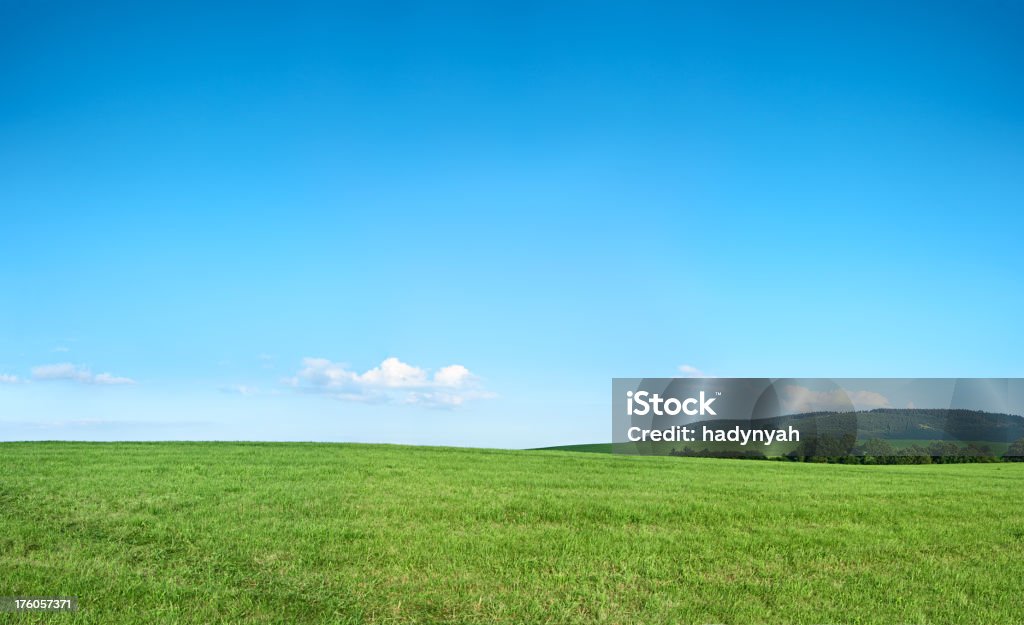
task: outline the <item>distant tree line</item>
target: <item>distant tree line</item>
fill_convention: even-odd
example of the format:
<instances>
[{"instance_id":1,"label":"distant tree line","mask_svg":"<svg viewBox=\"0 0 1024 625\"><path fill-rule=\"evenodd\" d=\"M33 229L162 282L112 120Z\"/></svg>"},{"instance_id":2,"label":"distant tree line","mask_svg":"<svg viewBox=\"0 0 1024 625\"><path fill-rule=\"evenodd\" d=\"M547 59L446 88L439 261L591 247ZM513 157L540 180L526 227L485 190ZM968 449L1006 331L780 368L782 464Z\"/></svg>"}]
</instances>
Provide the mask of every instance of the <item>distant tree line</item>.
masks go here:
<instances>
[{"instance_id":1,"label":"distant tree line","mask_svg":"<svg viewBox=\"0 0 1024 625\"><path fill-rule=\"evenodd\" d=\"M1024 437L1014 441L1002 456L994 454L989 446L972 443L961 445L951 441L938 441L925 445L912 445L898 449L884 439L874 438L858 445L851 433L840 437L820 436L802 443L794 450L784 455L770 457L758 450L714 450L706 448L699 450L686 447L681 450L672 449L668 454L674 456L786 461L824 463L880 465L980 463L985 462L1024 462Z\"/></svg>"}]
</instances>

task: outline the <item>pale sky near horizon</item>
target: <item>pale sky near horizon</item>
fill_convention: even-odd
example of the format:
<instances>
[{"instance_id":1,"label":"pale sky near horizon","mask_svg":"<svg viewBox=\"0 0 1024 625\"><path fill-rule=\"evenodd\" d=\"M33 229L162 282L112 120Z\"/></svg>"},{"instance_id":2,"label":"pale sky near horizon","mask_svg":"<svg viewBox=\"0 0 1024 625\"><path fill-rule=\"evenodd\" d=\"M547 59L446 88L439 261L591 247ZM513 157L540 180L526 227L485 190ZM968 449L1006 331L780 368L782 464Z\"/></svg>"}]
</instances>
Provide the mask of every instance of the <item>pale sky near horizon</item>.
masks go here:
<instances>
[{"instance_id":1,"label":"pale sky near horizon","mask_svg":"<svg viewBox=\"0 0 1024 625\"><path fill-rule=\"evenodd\" d=\"M845 377L1021 377L1024 213L1024 7L1018 3L623 3L451 3L381 7L352 3L92 3L0 2L0 439L153 440L157 439L320 440L524 447L609 440L611 378L685 375Z\"/></svg>"}]
</instances>

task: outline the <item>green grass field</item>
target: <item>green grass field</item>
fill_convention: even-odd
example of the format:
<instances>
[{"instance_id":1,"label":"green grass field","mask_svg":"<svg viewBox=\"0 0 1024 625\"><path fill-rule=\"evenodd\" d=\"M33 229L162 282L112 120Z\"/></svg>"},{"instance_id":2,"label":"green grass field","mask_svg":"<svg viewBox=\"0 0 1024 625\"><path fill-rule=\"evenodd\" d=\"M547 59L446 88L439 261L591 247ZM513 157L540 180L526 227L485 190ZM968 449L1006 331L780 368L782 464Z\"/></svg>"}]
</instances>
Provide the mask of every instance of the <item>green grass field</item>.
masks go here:
<instances>
[{"instance_id":1,"label":"green grass field","mask_svg":"<svg viewBox=\"0 0 1024 625\"><path fill-rule=\"evenodd\" d=\"M922 466L855 466L626 456L552 451L506 451L359 445L206 443L0 443L0 595L77 595L79 613L3 614L7 622L73 623L751 623L1024 623L1024 463Z\"/></svg>"}]
</instances>

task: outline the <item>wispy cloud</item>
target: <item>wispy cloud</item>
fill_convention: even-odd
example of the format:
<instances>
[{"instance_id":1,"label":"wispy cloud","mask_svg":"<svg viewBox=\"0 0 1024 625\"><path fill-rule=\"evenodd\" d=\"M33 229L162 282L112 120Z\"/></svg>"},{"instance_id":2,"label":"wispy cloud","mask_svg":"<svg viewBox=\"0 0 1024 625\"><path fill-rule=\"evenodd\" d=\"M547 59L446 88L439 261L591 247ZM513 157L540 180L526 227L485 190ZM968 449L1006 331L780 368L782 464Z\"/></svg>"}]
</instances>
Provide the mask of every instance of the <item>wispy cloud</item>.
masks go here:
<instances>
[{"instance_id":1,"label":"wispy cloud","mask_svg":"<svg viewBox=\"0 0 1024 625\"><path fill-rule=\"evenodd\" d=\"M259 393L259 389L255 387L246 385L228 385L220 388L220 391L229 394L236 394L248 396L251 395L255 395Z\"/></svg>"},{"instance_id":2,"label":"wispy cloud","mask_svg":"<svg viewBox=\"0 0 1024 625\"><path fill-rule=\"evenodd\" d=\"M709 377L701 369L689 364L683 364L678 367L678 370L682 377L698 378Z\"/></svg>"},{"instance_id":3,"label":"wispy cloud","mask_svg":"<svg viewBox=\"0 0 1024 625\"><path fill-rule=\"evenodd\" d=\"M21 382L21 380L18 376L14 375L6 374L0 374L0 384L17 384Z\"/></svg>"},{"instance_id":4,"label":"wispy cloud","mask_svg":"<svg viewBox=\"0 0 1024 625\"><path fill-rule=\"evenodd\" d=\"M304 358L302 367L296 375L286 380L288 384L299 391L325 394L337 399L373 403L395 403L416 404L434 407L453 407L461 405L468 400L492 398L494 394L483 390L480 386L479 379L462 365L451 365L440 368L433 373L391 357L386 359L378 366L361 373L351 370L347 365L322 358Z\"/></svg>"},{"instance_id":5,"label":"wispy cloud","mask_svg":"<svg viewBox=\"0 0 1024 625\"><path fill-rule=\"evenodd\" d=\"M276 389L264 389L256 386L239 384L223 386L219 389L222 393L242 395L245 396L268 395L277 395L281 392Z\"/></svg>"},{"instance_id":6,"label":"wispy cloud","mask_svg":"<svg viewBox=\"0 0 1024 625\"><path fill-rule=\"evenodd\" d=\"M93 374L88 367L66 363L43 365L32 368L32 376L34 380L45 381L53 381L57 380L72 381L86 384L109 385L125 385L136 384L135 380L127 377L116 376L109 373Z\"/></svg>"}]
</instances>

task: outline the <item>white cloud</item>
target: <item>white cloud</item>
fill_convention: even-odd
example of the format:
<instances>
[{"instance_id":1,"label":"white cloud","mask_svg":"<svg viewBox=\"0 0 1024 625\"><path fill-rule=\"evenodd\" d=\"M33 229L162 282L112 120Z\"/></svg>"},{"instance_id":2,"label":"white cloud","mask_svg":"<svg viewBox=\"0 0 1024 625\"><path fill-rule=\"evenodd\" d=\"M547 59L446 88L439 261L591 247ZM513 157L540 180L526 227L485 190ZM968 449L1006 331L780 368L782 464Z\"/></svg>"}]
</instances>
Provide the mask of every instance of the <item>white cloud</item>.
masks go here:
<instances>
[{"instance_id":1,"label":"white cloud","mask_svg":"<svg viewBox=\"0 0 1024 625\"><path fill-rule=\"evenodd\" d=\"M36 380L63 380L74 381L87 384L110 385L126 385L135 384L135 380L125 377L115 376L109 373L93 374L89 368L69 363L58 363L60 364L43 365L32 368L32 377Z\"/></svg>"},{"instance_id":2,"label":"white cloud","mask_svg":"<svg viewBox=\"0 0 1024 625\"><path fill-rule=\"evenodd\" d=\"M785 412L792 413L798 413L824 411L838 411L849 410L851 406L856 410L868 410L890 406L889 400L882 394L870 391L852 391L848 392L838 388L828 391L815 391L799 385L788 385L783 388L781 398Z\"/></svg>"},{"instance_id":3,"label":"white cloud","mask_svg":"<svg viewBox=\"0 0 1024 625\"><path fill-rule=\"evenodd\" d=\"M21 381L19 377L14 375L4 374L0 374L0 384L17 384Z\"/></svg>"},{"instance_id":4,"label":"white cloud","mask_svg":"<svg viewBox=\"0 0 1024 625\"><path fill-rule=\"evenodd\" d=\"M696 378L709 377L700 369L689 364L683 364L678 367L678 371L682 374L682 377Z\"/></svg>"},{"instance_id":5,"label":"white cloud","mask_svg":"<svg viewBox=\"0 0 1024 625\"><path fill-rule=\"evenodd\" d=\"M472 381L473 377L467 368L461 365L451 365L442 368L437 371L434 376L435 384L439 386L457 388L467 383Z\"/></svg>"},{"instance_id":6,"label":"white cloud","mask_svg":"<svg viewBox=\"0 0 1024 625\"><path fill-rule=\"evenodd\" d=\"M112 385L135 384L135 380L127 377L114 376L109 373L100 373L93 378L93 382L97 384Z\"/></svg>"},{"instance_id":7,"label":"white cloud","mask_svg":"<svg viewBox=\"0 0 1024 625\"><path fill-rule=\"evenodd\" d=\"M348 365L321 358L304 358L302 367L295 376L286 380L289 385L301 391L326 394L337 399L370 403L389 403L393 402L440 407L453 407L461 405L467 400L491 398L495 395L480 389L478 378L462 365L451 365L440 368L432 375L426 370L391 357L384 360L381 364L362 373L351 370Z\"/></svg>"},{"instance_id":8,"label":"white cloud","mask_svg":"<svg viewBox=\"0 0 1024 625\"><path fill-rule=\"evenodd\" d=\"M390 388L419 388L428 385L428 373L424 370L402 362L396 358L392 357L384 360L378 367L371 369L355 378L362 384L369 386L380 386Z\"/></svg>"},{"instance_id":9,"label":"white cloud","mask_svg":"<svg viewBox=\"0 0 1024 625\"><path fill-rule=\"evenodd\" d=\"M62 363L60 364L43 365L32 368L32 373L34 379L41 380L72 380L84 382L91 381L93 376L88 369L82 368L69 363Z\"/></svg>"},{"instance_id":10,"label":"white cloud","mask_svg":"<svg viewBox=\"0 0 1024 625\"><path fill-rule=\"evenodd\" d=\"M69 348L65 346L56 346L58 347L54 347L51 351L57 353L63 353L70 352L70 348Z\"/></svg>"}]
</instances>

